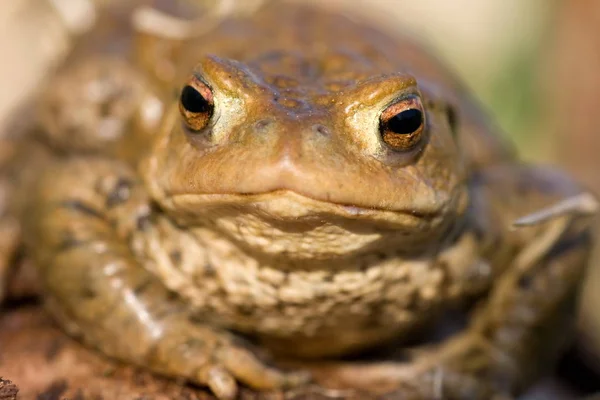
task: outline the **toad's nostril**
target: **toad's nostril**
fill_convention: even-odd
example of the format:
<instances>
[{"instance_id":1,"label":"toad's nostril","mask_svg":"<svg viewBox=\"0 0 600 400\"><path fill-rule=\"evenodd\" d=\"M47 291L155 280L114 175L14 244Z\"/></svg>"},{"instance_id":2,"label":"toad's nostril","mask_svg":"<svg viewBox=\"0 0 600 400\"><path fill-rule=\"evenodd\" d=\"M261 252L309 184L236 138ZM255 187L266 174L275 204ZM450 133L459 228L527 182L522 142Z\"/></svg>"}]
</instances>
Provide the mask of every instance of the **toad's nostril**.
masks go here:
<instances>
[{"instance_id":1,"label":"toad's nostril","mask_svg":"<svg viewBox=\"0 0 600 400\"><path fill-rule=\"evenodd\" d=\"M327 136L330 135L330 132L328 128L320 124L316 124L312 126L312 128L313 132L317 133L323 136Z\"/></svg>"},{"instance_id":2,"label":"toad's nostril","mask_svg":"<svg viewBox=\"0 0 600 400\"><path fill-rule=\"evenodd\" d=\"M269 119L264 119L257 121L254 126L254 128L255 132L259 133L263 133L264 132L272 125L273 121Z\"/></svg>"}]
</instances>

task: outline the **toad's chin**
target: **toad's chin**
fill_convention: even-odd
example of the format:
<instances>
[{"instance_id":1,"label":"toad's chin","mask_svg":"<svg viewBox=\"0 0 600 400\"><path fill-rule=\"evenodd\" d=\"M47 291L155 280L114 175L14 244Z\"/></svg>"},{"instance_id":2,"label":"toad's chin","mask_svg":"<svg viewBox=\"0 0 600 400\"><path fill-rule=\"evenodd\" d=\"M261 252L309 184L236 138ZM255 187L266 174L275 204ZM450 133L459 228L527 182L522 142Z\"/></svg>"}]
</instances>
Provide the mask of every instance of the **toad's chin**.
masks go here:
<instances>
[{"instance_id":1,"label":"toad's chin","mask_svg":"<svg viewBox=\"0 0 600 400\"><path fill-rule=\"evenodd\" d=\"M447 215L443 212L421 214L413 211L393 211L352 206L316 200L288 190L282 190L262 194L248 195L229 195L179 194L171 197L166 204L167 212L180 224L191 228L195 226L215 230L248 251L274 257L284 256L289 259L327 260L378 251L392 247L397 251L414 252L436 242L440 235L446 231L450 221L456 221L455 214Z\"/></svg>"}]
</instances>

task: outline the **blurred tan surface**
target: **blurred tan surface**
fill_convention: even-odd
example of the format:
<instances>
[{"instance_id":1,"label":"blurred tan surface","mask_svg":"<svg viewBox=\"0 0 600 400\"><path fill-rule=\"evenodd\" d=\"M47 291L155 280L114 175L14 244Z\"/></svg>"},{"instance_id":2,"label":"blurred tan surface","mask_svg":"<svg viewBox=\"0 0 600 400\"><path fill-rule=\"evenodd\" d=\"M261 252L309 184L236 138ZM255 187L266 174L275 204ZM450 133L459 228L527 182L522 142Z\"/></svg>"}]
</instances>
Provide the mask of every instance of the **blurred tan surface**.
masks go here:
<instances>
[{"instance_id":1,"label":"blurred tan surface","mask_svg":"<svg viewBox=\"0 0 600 400\"><path fill-rule=\"evenodd\" d=\"M0 126L4 124L10 112L30 95L44 78L47 71L53 67L68 52L74 36L88 28L93 22L93 9L89 0L68 0L69 6L65 8L65 1L25 0L13 0L0 2L0 49L2 53L2 63L0 63L0 85L3 89L0 95ZM55 4L63 4L62 14Z\"/></svg>"}]
</instances>

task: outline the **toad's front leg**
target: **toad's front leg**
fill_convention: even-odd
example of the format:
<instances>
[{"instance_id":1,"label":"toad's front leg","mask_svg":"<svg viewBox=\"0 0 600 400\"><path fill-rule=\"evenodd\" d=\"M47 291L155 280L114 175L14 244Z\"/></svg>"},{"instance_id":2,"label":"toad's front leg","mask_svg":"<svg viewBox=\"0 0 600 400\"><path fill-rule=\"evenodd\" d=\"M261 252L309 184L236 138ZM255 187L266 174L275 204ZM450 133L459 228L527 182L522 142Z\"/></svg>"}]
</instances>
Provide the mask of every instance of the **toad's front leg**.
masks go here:
<instances>
[{"instance_id":1,"label":"toad's front leg","mask_svg":"<svg viewBox=\"0 0 600 400\"><path fill-rule=\"evenodd\" d=\"M209 387L220 398L228 399L235 397L238 381L263 390L281 388L299 383L303 374L285 374L266 366L239 340L228 333L190 320L185 306L173 293L169 293L157 279L135 261L128 245L128 237L134 229L141 229L150 217L150 209L144 190L137 184L135 176L127 166L107 160L75 160L56 165L44 173L36 190L25 225L28 248L34 255L46 292L49 307L66 329L112 357L171 376L182 377Z\"/></svg>"},{"instance_id":2,"label":"toad's front leg","mask_svg":"<svg viewBox=\"0 0 600 400\"><path fill-rule=\"evenodd\" d=\"M467 332L449 343L440 353L444 361L442 367L461 374L468 374L487 384L494 392L509 395L519 393L556 362L561 350L568 342L574 323L576 301L591 249L590 216L596 213L598 208L597 200L560 172L549 168L521 165L493 167L480 175L473 196L485 207L474 217L484 224L483 229L491 237L483 251L497 270L505 269L497 279L485 302L474 313L471 325Z\"/></svg>"},{"instance_id":3,"label":"toad's front leg","mask_svg":"<svg viewBox=\"0 0 600 400\"><path fill-rule=\"evenodd\" d=\"M587 217L598 208L597 201L559 173L547 169L523 166L493 167L478 177L473 190L475 210L474 220L481 234L484 255L501 271L486 299L475 311L468 329L438 346L415 352L415 356L410 362L369 365L331 365L314 369L320 381L337 382L337 386L350 386L384 390L395 387L389 398L465 400L486 399L507 399L520 392L556 360L573 324L576 296L583 276L591 245Z\"/></svg>"}]
</instances>

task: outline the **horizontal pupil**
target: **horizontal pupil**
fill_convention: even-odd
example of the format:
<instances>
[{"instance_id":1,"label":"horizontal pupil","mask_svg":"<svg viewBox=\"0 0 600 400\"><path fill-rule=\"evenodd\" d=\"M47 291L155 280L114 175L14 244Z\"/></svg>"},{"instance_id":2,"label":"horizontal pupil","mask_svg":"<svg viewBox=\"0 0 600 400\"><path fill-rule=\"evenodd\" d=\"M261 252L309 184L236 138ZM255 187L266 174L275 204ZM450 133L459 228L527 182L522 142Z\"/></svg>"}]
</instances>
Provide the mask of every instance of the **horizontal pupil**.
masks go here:
<instances>
[{"instance_id":1,"label":"horizontal pupil","mask_svg":"<svg viewBox=\"0 0 600 400\"><path fill-rule=\"evenodd\" d=\"M202 113L209 112L211 107L207 100L200 94L197 90L190 86L186 86L183 90L181 96L181 102L184 108L188 111L194 113Z\"/></svg>"},{"instance_id":2,"label":"horizontal pupil","mask_svg":"<svg viewBox=\"0 0 600 400\"><path fill-rule=\"evenodd\" d=\"M387 125L388 130L398 134L410 134L418 130L422 123L422 112L417 109L408 109L397 114L393 117L388 120Z\"/></svg>"}]
</instances>

